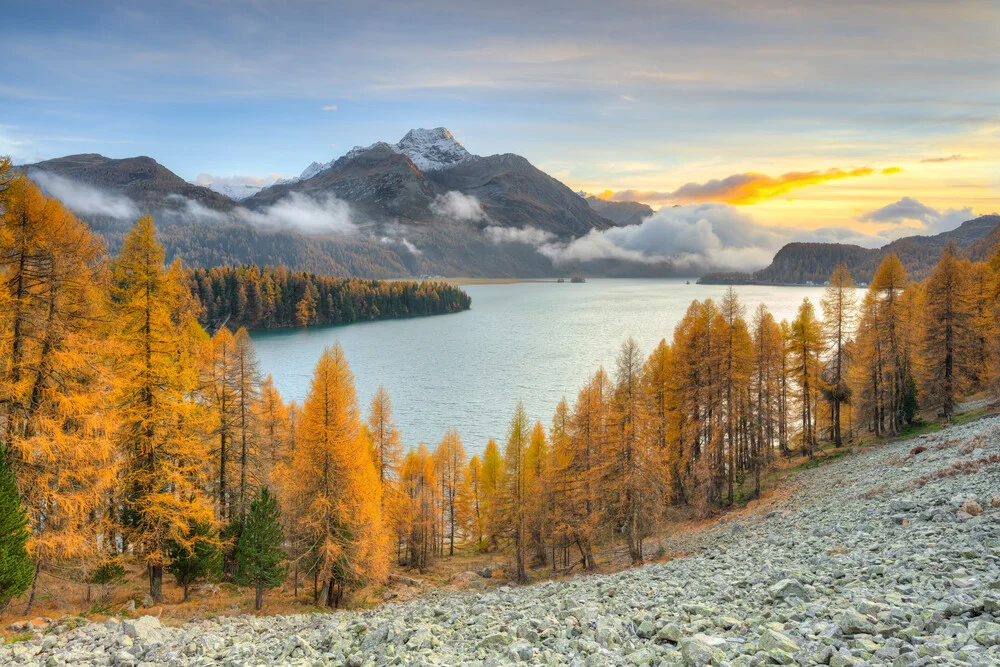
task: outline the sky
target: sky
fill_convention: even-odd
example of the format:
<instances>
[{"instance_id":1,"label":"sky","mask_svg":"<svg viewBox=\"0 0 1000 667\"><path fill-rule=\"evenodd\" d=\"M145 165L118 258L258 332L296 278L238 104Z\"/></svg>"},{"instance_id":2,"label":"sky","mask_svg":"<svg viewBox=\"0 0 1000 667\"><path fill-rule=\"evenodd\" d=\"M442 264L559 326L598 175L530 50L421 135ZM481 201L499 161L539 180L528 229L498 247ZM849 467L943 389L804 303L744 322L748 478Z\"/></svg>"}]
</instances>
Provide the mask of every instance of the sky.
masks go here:
<instances>
[{"instance_id":1,"label":"sky","mask_svg":"<svg viewBox=\"0 0 1000 667\"><path fill-rule=\"evenodd\" d=\"M6 66L0 68L0 152L22 163L89 151L119 158L147 154L190 181L266 182L379 140L396 141L410 128L446 126L474 154L517 153L576 190L663 207L724 202L759 224L813 231L832 240L885 238L944 229L975 215L1000 211L1000 4L993 0L788 2L723 0L616 2L337 1L61 2L0 0Z\"/></svg>"}]
</instances>

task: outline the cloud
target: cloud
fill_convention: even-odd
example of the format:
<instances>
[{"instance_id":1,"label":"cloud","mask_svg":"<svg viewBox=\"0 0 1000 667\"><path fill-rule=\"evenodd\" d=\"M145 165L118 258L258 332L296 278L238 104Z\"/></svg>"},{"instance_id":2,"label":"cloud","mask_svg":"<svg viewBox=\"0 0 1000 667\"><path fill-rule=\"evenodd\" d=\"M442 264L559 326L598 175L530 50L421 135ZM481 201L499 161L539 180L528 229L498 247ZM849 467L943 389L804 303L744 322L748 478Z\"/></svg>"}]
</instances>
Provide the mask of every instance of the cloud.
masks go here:
<instances>
[{"instance_id":1,"label":"cloud","mask_svg":"<svg viewBox=\"0 0 1000 667\"><path fill-rule=\"evenodd\" d=\"M108 193L52 173L36 169L32 169L29 175L46 194L59 200L68 208L82 215L97 215L120 219L138 219L139 211L133 202L125 196Z\"/></svg>"},{"instance_id":2,"label":"cloud","mask_svg":"<svg viewBox=\"0 0 1000 667\"><path fill-rule=\"evenodd\" d=\"M323 112L324 111L337 111L339 107L335 104L331 104L322 107Z\"/></svg>"},{"instance_id":3,"label":"cloud","mask_svg":"<svg viewBox=\"0 0 1000 667\"><path fill-rule=\"evenodd\" d=\"M518 228L495 226L489 226L484 229L484 232L491 241L496 244L505 243L519 243L538 246L552 241L556 236L550 232L546 231L530 226L526 226L522 228Z\"/></svg>"},{"instance_id":4,"label":"cloud","mask_svg":"<svg viewBox=\"0 0 1000 667\"><path fill-rule=\"evenodd\" d=\"M350 205L346 202L331 196L315 199L293 191L274 204L259 211L252 211L245 209L236 209L236 216L242 221L258 226L296 229L307 232L321 232L339 234L351 234L357 231Z\"/></svg>"},{"instance_id":5,"label":"cloud","mask_svg":"<svg viewBox=\"0 0 1000 667\"><path fill-rule=\"evenodd\" d=\"M165 200L175 205L178 208L164 208L161 212L165 219L177 223L188 223L192 222L205 223L224 223L232 220L227 213L207 208L197 201L175 193L167 194Z\"/></svg>"},{"instance_id":6,"label":"cloud","mask_svg":"<svg viewBox=\"0 0 1000 667\"><path fill-rule=\"evenodd\" d=\"M966 156L959 154L954 154L947 156L933 157L920 160L921 163L944 163L949 162L962 161L970 159Z\"/></svg>"},{"instance_id":7,"label":"cloud","mask_svg":"<svg viewBox=\"0 0 1000 667\"><path fill-rule=\"evenodd\" d=\"M457 191L450 191L442 195L438 195L430 205L431 213L458 221L474 221L485 220L487 216L483 210L480 201L475 196L467 195Z\"/></svg>"},{"instance_id":8,"label":"cloud","mask_svg":"<svg viewBox=\"0 0 1000 667\"><path fill-rule=\"evenodd\" d=\"M858 217L859 221L886 224L915 226L929 232L934 233L953 229L965 221L974 217L972 207L966 207L959 209L952 208L940 211L924 204L911 197L904 197L898 201L868 212ZM894 236L893 232L887 232L882 236L889 237Z\"/></svg>"},{"instance_id":9,"label":"cloud","mask_svg":"<svg viewBox=\"0 0 1000 667\"><path fill-rule=\"evenodd\" d=\"M601 231L593 230L586 235L567 243L546 243L539 246L538 250L558 264L609 259L625 260L652 264L669 263L676 270L701 271L714 268L753 269L767 266L776 250L789 240L786 233L760 224L732 206L719 203L664 208L644 220L640 224Z\"/></svg>"},{"instance_id":10,"label":"cloud","mask_svg":"<svg viewBox=\"0 0 1000 667\"><path fill-rule=\"evenodd\" d=\"M744 205L782 196L796 189L838 180L872 175L876 170L869 167L847 170L833 168L826 171L789 172L778 177L752 172L731 175L723 179L715 179L702 183L688 183L671 192L645 191L630 189L616 192L606 191L596 196L615 201L635 201L659 203L695 204L713 202ZM881 169L880 173L888 175L903 171L898 166Z\"/></svg>"}]
</instances>

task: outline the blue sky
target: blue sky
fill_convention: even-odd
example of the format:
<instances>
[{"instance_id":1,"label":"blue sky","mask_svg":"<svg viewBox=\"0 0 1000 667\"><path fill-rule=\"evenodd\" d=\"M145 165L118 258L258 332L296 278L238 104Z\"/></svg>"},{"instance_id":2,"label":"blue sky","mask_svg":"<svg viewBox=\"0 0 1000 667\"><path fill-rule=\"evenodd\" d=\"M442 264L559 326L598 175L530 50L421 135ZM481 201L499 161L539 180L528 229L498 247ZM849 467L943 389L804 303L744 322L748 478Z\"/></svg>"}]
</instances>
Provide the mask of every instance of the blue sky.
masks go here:
<instances>
[{"instance_id":1,"label":"blue sky","mask_svg":"<svg viewBox=\"0 0 1000 667\"><path fill-rule=\"evenodd\" d=\"M968 206L981 213L999 208L1000 102L1000 6L993 0L940 2L735 2L320 2L0 2L8 65L0 70L0 151L24 163L72 153L96 152L115 157L148 154L185 178L294 175L312 160L329 160L355 145L398 139L411 127L446 126L473 153L517 152L575 188L591 191L673 191L688 182L703 182L751 172L777 177L787 172L873 167L877 175L804 188L794 197L753 203L754 212L769 223L788 224L806 215L815 226L847 221L862 228L864 213L909 196L938 209ZM878 175L888 166L902 167L895 177Z\"/></svg>"}]
</instances>

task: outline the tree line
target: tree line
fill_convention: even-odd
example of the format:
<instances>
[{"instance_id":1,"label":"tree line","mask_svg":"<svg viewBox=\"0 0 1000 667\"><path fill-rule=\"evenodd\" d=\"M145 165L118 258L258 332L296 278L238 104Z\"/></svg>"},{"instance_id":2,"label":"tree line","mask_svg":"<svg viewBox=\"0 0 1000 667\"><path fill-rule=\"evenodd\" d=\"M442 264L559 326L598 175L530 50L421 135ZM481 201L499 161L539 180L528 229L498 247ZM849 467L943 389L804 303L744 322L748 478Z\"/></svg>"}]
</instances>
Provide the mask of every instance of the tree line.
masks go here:
<instances>
[{"instance_id":1,"label":"tree line","mask_svg":"<svg viewBox=\"0 0 1000 667\"><path fill-rule=\"evenodd\" d=\"M39 572L107 588L137 564L147 573L150 597L162 601L164 572L173 575L185 592L199 579L218 576L254 588L258 609L266 589L291 581L295 591L310 584L317 604L337 606L353 591L385 580L392 562L421 570L460 547L506 554L515 580L526 581L532 568L593 570L599 545L619 542L635 564L649 557L647 544L671 506L688 506L702 514L758 496L770 465L796 452L812 457L823 439L839 446L861 433L896 434L923 409L950 419L964 393L1000 390L1000 253L987 263L970 264L949 245L924 283L909 281L897 257L886 256L867 291L855 290L846 267L838 266L818 307L805 299L792 322L778 322L764 305L748 313L731 287L721 300L694 301L673 333L645 356L633 339L624 341L611 372L599 368L571 401L560 401L549 424L529 420L524 405L516 406L504 439L488 441L482 455L467 457L459 432L450 428L436 446L404 447L388 393L380 387L363 413L344 351L335 344L319 357L305 402L287 404L260 370L247 329L222 327L210 337L198 321L201 306L179 261L168 267L151 218L143 217L124 238L119 256L109 261L97 235L5 164L0 178L0 608L27 591L29 611Z\"/></svg>"},{"instance_id":2,"label":"tree line","mask_svg":"<svg viewBox=\"0 0 1000 667\"><path fill-rule=\"evenodd\" d=\"M188 286L195 299L198 318L203 325L213 330L221 325L233 328L266 329L350 323L355 321L458 312L471 308L471 298L462 290L442 282L385 281L356 278L339 278L289 270L283 267L242 266L187 270L186 274Z\"/></svg>"},{"instance_id":3,"label":"tree line","mask_svg":"<svg viewBox=\"0 0 1000 667\"><path fill-rule=\"evenodd\" d=\"M1000 248L989 263L971 263L950 243L923 283L911 282L895 254L883 259L866 291L855 288L846 264L837 265L818 307L806 298L791 321L778 322L763 304L748 314L732 287L719 300L693 301L669 342L664 338L645 358L632 338L622 344L612 371L599 368L571 403L561 400L549 425L529 422L522 404L515 409L503 445L490 439L482 455L467 457L457 431L448 431L434 450L422 444L404 454L384 395L372 405L370 427L379 467L389 525L394 525L398 563L425 570L434 559L453 554L456 542L485 552L502 551L510 555L512 578L526 582L529 568L594 569L596 544L621 543L633 564L648 557L646 545L670 507L688 506L699 515L760 496L764 473L780 459L797 454L813 458L824 440L837 448L863 434L898 435L921 411L950 421L962 396L984 391L1000 397Z\"/></svg>"}]
</instances>

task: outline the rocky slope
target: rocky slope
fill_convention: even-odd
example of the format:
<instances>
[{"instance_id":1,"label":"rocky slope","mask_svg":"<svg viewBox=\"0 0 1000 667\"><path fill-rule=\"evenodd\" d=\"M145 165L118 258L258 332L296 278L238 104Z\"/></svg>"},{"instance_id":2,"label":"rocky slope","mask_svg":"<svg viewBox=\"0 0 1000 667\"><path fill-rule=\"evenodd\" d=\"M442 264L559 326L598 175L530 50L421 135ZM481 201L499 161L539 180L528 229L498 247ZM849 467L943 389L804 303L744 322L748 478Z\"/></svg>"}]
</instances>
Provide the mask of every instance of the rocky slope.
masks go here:
<instances>
[{"instance_id":1,"label":"rocky slope","mask_svg":"<svg viewBox=\"0 0 1000 667\"><path fill-rule=\"evenodd\" d=\"M993 417L864 453L847 455L833 464L798 473L793 494L683 541L693 556L606 576L592 576L519 588L435 594L408 603L355 613L280 617L242 617L206 620L166 629L151 617L77 627L69 621L30 641L0 648L0 664L50 665L114 664L121 665L296 664L373 665L394 664L742 665L797 664L918 666L922 665L1000 665L1000 476L1000 418Z\"/></svg>"}]
</instances>

